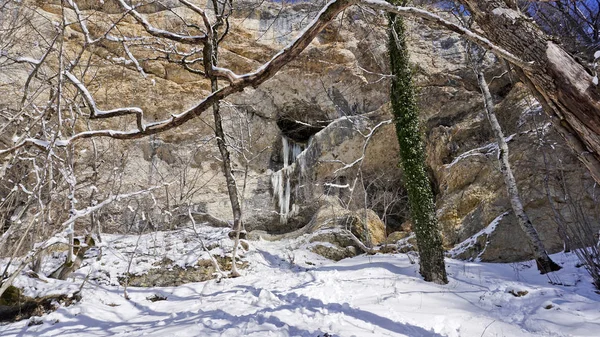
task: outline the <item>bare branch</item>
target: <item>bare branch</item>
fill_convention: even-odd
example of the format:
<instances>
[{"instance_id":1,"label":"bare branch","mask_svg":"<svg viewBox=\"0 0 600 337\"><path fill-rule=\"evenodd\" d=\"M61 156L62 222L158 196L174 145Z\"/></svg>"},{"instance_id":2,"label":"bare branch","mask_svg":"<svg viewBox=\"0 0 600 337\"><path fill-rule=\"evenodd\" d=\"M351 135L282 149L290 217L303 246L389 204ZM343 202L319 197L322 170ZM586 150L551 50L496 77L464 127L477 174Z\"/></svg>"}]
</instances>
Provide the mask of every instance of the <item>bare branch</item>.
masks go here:
<instances>
[{"instance_id":1,"label":"bare branch","mask_svg":"<svg viewBox=\"0 0 600 337\"><path fill-rule=\"evenodd\" d=\"M523 69L530 69L533 63L522 60L508 51L494 44L486 38L476 33L457 24L451 22L437 15L422 9L411 7L395 6L383 0L360 0L359 3L374 9L380 10L406 17L417 17L436 24L461 35L467 39L493 52L498 56L518 66Z\"/></svg>"},{"instance_id":2,"label":"bare branch","mask_svg":"<svg viewBox=\"0 0 600 337\"><path fill-rule=\"evenodd\" d=\"M215 103L250 86L257 87L268 79L272 77L283 67L299 55L322 30L342 11L351 5L355 4L357 0L334 0L325 6L299 37L278 53L269 61L256 71L236 78L230 85L214 92L190 109L179 114L174 114L168 119L144 125L138 125L138 130L125 131L105 130L89 131L76 134L69 138L57 143L58 146L64 146L80 139L96 137L108 137L118 139L135 139L166 131L182 125L188 121L199 116ZM108 111L96 118L107 118L111 112L115 116L136 113L139 121L142 115L136 112L135 108L126 108ZM76 84L83 93L91 108L97 109L89 91L85 90L85 86ZM28 144L21 143L4 150L0 150L0 156L7 155ZM76 77L67 75L67 77L80 83ZM30 145L34 140L29 140Z\"/></svg>"},{"instance_id":3,"label":"bare branch","mask_svg":"<svg viewBox=\"0 0 600 337\"><path fill-rule=\"evenodd\" d=\"M147 33L151 35L159 38L163 38L182 43L187 44L204 44L208 38L206 34L193 36L178 34L161 29L157 28L152 25L138 12L134 8L130 6L123 0L118 0L121 6L131 14L137 22L141 24L144 28Z\"/></svg>"},{"instance_id":4,"label":"bare branch","mask_svg":"<svg viewBox=\"0 0 600 337\"><path fill-rule=\"evenodd\" d=\"M208 34L212 33L211 25L212 26L206 12L199 7L193 4L186 0L178 0L182 3L187 7L201 16L203 20L203 22L207 30ZM208 36L209 38L212 36Z\"/></svg>"},{"instance_id":5,"label":"bare branch","mask_svg":"<svg viewBox=\"0 0 600 337\"><path fill-rule=\"evenodd\" d=\"M105 130L89 131L76 134L58 144L65 145L84 138L101 137L109 137L117 139L135 139L163 132L178 127L199 116L217 102L235 93L243 91L247 87L256 87L272 77L283 67L298 56L327 25L341 12L352 5L359 4L379 10L383 10L405 16L415 16L440 25L452 31L456 32L494 52L501 57L525 69L530 68L531 64L523 61L509 52L493 44L485 38L469 30L429 12L414 7L398 7L381 0L333 0L328 3L305 29L300 34L297 38L256 71L242 75L236 75L228 69L212 67L213 76L226 78L231 84L212 93L193 107L181 113L172 115L167 119L147 124L143 124L141 108L124 108L107 111L100 111L93 103L93 99L82 84L73 75L67 77L84 93L84 97L91 108L95 110L92 118L106 118L131 114L137 114L138 129L127 131ZM123 0L119 0L122 6L129 11L140 24L152 35L184 43L199 42L205 43L207 36L185 36L171 33L155 28L134 9L128 5ZM0 156L11 153L26 145L21 142L13 147L0 151ZM29 144L36 144L32 140L28 140Z\"/></svg>"},{"instance_id":6,"label":"bare branch","mask_svg":"<svg viewBox=\"0 0 600 337\"><path fill-rule=\"evenodd\" d=\"M84 98L90 109L90 119L102 119L132 114L136 114L136 120L139 132L144 132L145 127L143 119L143 110L137 107L131 107L121 108L110 110L99 110L91 94L84 85L76 76L69 72L65 70L65 74L70 81L75 85L82 94Z\"/></svg>"}]
</instances>

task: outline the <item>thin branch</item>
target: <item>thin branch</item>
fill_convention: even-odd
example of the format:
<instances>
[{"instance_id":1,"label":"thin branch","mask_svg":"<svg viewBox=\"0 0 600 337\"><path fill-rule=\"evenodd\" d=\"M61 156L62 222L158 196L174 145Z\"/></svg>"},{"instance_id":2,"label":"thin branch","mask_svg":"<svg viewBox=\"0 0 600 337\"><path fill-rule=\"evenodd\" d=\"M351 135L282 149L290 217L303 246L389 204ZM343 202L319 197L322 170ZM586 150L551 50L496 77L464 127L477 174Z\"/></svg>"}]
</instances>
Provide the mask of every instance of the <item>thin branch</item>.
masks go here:
<instances>
[{"instance_id":1,"label":"thin branch","mask_svg":"<svg viewBox=\"0 0 600 337\"><path fill-rule=\"evenodd\" d=\"M69 78L84 94L84 98L94 111L92 115L96 118L106 118L131 114L137 114L138 129L129 131L101 130L81 132L57 143L58 146L64 146L80 139L96 137L108 137L118 139L135 139L163 132L178 127L199 116L217 102L235 93L243 91L247 87L255 88L275 75L279 70L297 57L328 24L341 12L352 5L359 4L370 7L374 9L387 11L403 16L416 16L460 34L472 41L479 44L523 69L531 68L532 63L523 61L509 52L495 45L485 38L469 30L442 18L432 13L413 7L398 7L381 0L333 0L328 3L305 29L300 34L297 38L280 51L269 61L255 71L244 75L236 75L228 69L214 67L210 69L215 76L226 78L231 84L212 93L193 107L178 114L174 114L168 119L143 125L142 110L138 108L124 108L107 111L98 110L91 95L79 81L72 75L66 74ZM187 36L176 34L155 28L134 9L128 5L122 0L118 0L122 7L129 11L134 18L152 35L183 43L205 43L208 36ZM39 141L27 139L11 147L0 151L0 157L14 152L25 145L38 145Z\"/></svg>"},{"instance_id":2,"label":"thin branch","mask_svg":"<svg viewBox=\"0 0 600 337\"><path fill-rule=\"evenodd\" d=\"M476 33L457 24L451 22L437 15L422 9L411 7L395 6L383 0L360 0L359 4L367 6L373 9L382 10L391 13L406 17L417 17L436 24L461 35L467 39L493 52L498 56L507 60L523 69L531 69L533 63L522 60L508 51L494 44L486 38Z\"/></svg>"},{"instance_id":3,"label":"thin branch","mask_svg":"<svg viewBox=\"0 0 600 337\"><path fill-rule=\"evenodd\" d=\"M102 119L132 114L136 114L136 120L139 132L144 132L145 127L143 119L143 110L137 107L129 107L110 110L99 110L91 94L80 80L74 75L68 71L65 71L65 74L70 81L77 87L82 94L84 99L90 108L90 119Z\"/></svg>"},{"instance_id":4,"label":"thin branch","mask_svg":"<svg viewBox=\"0 0 600 337\"><path fill-rule=\"evenodd\" d=\"M196 222L191 212L191 208L189 206L188 209L188 215L192 223L192 227L197 237L201 244L202 248L208 255L215 270L219 275L219 278L217 282L219 282L221 278L226 278L227 276L221 269L218 263L210 251L205 244L204 241L197 230L196 226Z\"/></svg>"},{"instance_id":5,"label":"thin branch","mask_svg":"<svg viewBox=\"0 0 600 337\"><path fill-rule=\"evenodd\" d=\"M205 34L193 36L183 35L171 32L161 29L155 27L151 24L138 12L134 8L130 6L123 0L118 0L121 6L131 14L138 23L142 25L147 33L158 38L163 38L174 41L186 44L204 44L207 40L207 35Z\"/></svg>"}]
</instances>

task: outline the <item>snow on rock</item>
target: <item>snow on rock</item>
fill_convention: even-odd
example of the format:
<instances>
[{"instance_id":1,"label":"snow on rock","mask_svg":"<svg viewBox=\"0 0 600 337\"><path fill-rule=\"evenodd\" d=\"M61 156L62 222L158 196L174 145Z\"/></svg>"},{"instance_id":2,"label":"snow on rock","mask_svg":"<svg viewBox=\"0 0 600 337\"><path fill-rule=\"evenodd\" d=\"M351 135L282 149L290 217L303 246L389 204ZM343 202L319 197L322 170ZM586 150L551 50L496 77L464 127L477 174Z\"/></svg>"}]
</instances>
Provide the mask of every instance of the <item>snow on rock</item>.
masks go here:
<instances>
[{"instance_id":1,"label":"snow on rock","mask_svg":"<svg viewBox=\"0 0 600 337\"><path fill-rule=\"evenodd\" d=\"M445 168L448 169L452 168L455 164L464 159L473 156L487 156L494 153L498 153L498 145L496 142L492 142L481 147L470 150L463 153L457 156L450 164L444 165ZM505 138L505 142L509 142L512 141L516 134L513 134Z\"/></svg>"},{"instance_id":2,"label":"snow on rock","mask_svg":"<svg viewBox=\"0 0 600 337\"><path fill-rule=\"evenodd\" d=\"M483 254L487 245L487 241L489 237L494 231L504 216L508 215L508 212L504 212L494 219L490 224L480 231L462 242L449 251L448 254L451 257L458 257L472 248L480 242L480 238L484 238L486 242L484 247L478 254L476 261L480 261L480 258Z\"/></svg>"},{"instance_id":3,"label":"snow on rock","mask_svg":"<svg viewBox=\"0 0 600 337\"><path fill-rule=\"evenodd\" d=\"M550 284L547 277L538 273L533 262L514 264L494 264L447 259L450 284L440 285L425 282L419 277L417 265L405 254L361 256L332 263L310 252L303 237L294 240L268 241L253 241L245 257L249 264L242 277L186 284L179 287L129 288L130 301L124 298L122 286L103 284L88 280L82 288L82 302L33 319L38 325L28 325L28 321L0 325L0 336L170 336L291 336L314 337L327 334L333 337L390 336L430 337L513 336L595 336L600 329L600 296L594 290L584 268L576 268L577 260L573 254L556 254L551 257L564 267L552 277L566 283L576 280L571 286ZM105 270L117 274L130 253L136 251L143 259L136 260L135 271L154 267L150 261L156 256L183 257L192 253L190 237L181 232L148 234L142 236L105 235ZM68 293L78 288L94 263L87 258L88 265L66 281L29 278L23 275L17 279L17 285L37 290L39 294L55 291ZM213 237L217 243L218 230L202 228L204 237ZM153 302L148 299L158 295L168 299Z\"/></svg>"}]
</instances>

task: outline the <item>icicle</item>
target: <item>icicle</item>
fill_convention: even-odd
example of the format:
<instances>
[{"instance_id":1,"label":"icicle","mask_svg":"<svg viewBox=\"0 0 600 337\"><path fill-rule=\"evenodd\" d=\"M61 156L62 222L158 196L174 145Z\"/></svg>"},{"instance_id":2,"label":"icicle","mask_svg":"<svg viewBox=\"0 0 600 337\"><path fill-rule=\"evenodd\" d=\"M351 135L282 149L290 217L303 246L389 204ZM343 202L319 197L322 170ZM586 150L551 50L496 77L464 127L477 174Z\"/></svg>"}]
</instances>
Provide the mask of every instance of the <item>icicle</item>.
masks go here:
<instances>
[{"instance_id":1,"label":"icicle","mask_svg":"<svg viewBox=\"0 0 600 337\"><path fill-rule=\"evenodd\" d=\"M285 136L282 136L282 151L283 163L284 167L290 166L296 162L296 158L303 152L307 145L301 143L297 143Z\"/></svg>"},{"instance_id":2,"label":"icicle","mask_svg":"<svg viewBox=\"0 0 600 337\"><path fill-rule=\"evenodd\" d=\"M293 164L296 164L296 159L302 152L306 148L306 144L297 143L290 139L282 135L282 151L281 155L283 160L283 169L273 173L271 178L274 198L277 200L279 208L280 220L282 224L286 223L291 211L291 214L298 208L291 204L291 188L290 175L294 170Z\"/></svg>"},{"instance_id":3,"label":"icicle","mask_svg":"<svg viewBox=\"0 0 600 337\"><path fill-rule=\"evenodd\" d=\"M286 216L287 212L285 208L284 197L283 178L284 170L279 170L281 171L274 172L271 178L273 190L273 195L277 200L279 207L279 211L281 218L281 222L284 223L285 221L284 216Z\"/></svg>"},{"instance_id":4,"label":"icicle","mask_svg":"<svg viewBox=\"0 0 600 337\"><path fill-rule=\"evenodd\" d=\"M291 150L292 158L292 162L296 162L296 160L299 154L305 149L305 146L306 145L293 142L292 145Z\"/></svg>"},{"instance_id":5,"label":"icicle","mask_svg":"<svg viewBox=\"0 0 600 337\"><path fill-rule=\"evenodd\" d=\"M282 148L283 162L284 168L288 166L289 164L289 147L288 138L284 136L282 136Z\"/></svg>"},{"instance_id":6,"label":"icicle","mask_svg":"<svg viewBox=\"0 0 600 337\"><path fill-rule=\"evenodd\" d=\"M286 178L286 186L284 196L283 205L283 209L281 213L281 217L282 223L286 223L287 222L287 218L289 214L290 208L291 196L290 179L289 174L284 168L284 174Z\"/></svg>"}]
</instances>

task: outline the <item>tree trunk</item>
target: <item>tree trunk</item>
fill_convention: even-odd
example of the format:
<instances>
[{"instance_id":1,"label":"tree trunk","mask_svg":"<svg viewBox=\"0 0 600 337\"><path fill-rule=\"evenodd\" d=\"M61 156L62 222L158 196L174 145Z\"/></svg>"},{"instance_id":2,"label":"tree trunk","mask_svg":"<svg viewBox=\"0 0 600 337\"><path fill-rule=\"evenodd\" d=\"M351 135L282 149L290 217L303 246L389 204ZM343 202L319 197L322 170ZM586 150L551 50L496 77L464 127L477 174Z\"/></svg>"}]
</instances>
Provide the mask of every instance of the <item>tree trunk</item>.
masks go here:
<instances>
[{"instance_id":1,"label":"tree trunk","mask_svg":"<svg viewBox=\"0 0 600 337\"><path fill-rule=\"evenodd\" d=\"M404 171L404 177L409 200L411 215L414 225L413 229L415 233L420 257L420 272L426 281L442 284L448 283L445 267L441 235L439 231L431 187L425 168L425 158L424 147L422 142L418 117L418 110L415 92L413 84L408 51L406 47L404 22L401 17L391 14L389 18L390 24L389 49L390 61L392 74L391 101L397 135L400 147L401 164Z\"/></svg>"},{"instance_id":2,"label":"tree trunk","mask_svg":"<svg viewBox=\"0 0 600 337\"><path fill-rule=\"evenodd\" d=\"M234 219L233 230L235 234L233 251L232 256L232 267L231 276L236 277L241 276L237 270L236 263L237 248L239 241L240 232L242 228L242 214L238 196L238 191L235 179L233 175L231 164L230 155L225 142L225 135L222 124L222 120L219 108L219 102L213 103L213 111L215 126L215 134L217 138L217 142L223 163L223 172L225 176ZM214 84L216 87L216 80L214 80Z\"/></svg>"},{"instance_id":3,"label":"tree trunk","mask_svg":"<svg viewBox=\"0 0 600 337\"><path fill-rule=\"evenodd\" d=\"M572 57L542 32L538 26L523 14L510 8L504 0L462 0L469 8L478 26L491 42L500 46L527 62L534 62L531 66L525 69L516 69L519 76L529 87L543 106L545 111L551 118L553 125L588 169L595 180L600 183L600 89L592 83L592 76Z\"/></svg>"},{"instance_id":4,"label":"tree trunk","mask_svg":"<svg viewBox=\"0 0 600 337\"><path fill-rule=\"evenodd\" d=\"M494 112L494 104L486 81L482 72L480 70L477 75L479 85L483 95L485 110L489 121L498 144L499 150L498 160L505 183L512 208L519 225L525 234L532 247L537 265L539 271L543 274L561 269L561 267L552 261L548 255L540 238L524 210L513 173L509 161L509 150L499 123Z\"/></svg>"},{"instance_id":5,"label":"tree trunk","mask_svg":"<svg viewBox=\"0 0 600 337\"><path fill-rule=\"evenodd\" d=\"M91 235L85 237L83 246L76 238L74 241L71 241L71 247L73 254L74 260L72 257L71 261L66 261L58 268L49 275L50 278L55 278L61 280L65 280L76 270L80 268L85 258L85 254L89 249L91 247L95 246L95 242Z\"/></svg>"},{"instance_id":6,"label":"tree trunk","mask_svg":"<svg viewBox=\"0 0 600 337\"><path fill-rule=\"evenodd\" d=\"M240 233L242 229L242 211L240 203L238 190L232 168L230 154L225 141L225 134L222 123L222 117L220 111L220 101L215 101L212 105L217 143L223 164L223 173L225 177L234 219L233 230L235 234L234 238L234 245L232 255L232 267L230 277L236 277L240 276L236 264L237 250L239 245ZM218 91L218 78L212 73L213 66L217 66L218 62L218 50L219 38L216 28L222 25L226 19L222 16L218 16L217 21L210 29L208 33L209 39L205 45L203 51L205 72L211 81L211 90L213 93ZM213 0L212 3L216 12L219 8L218 3Z\"/></svg>"}]
</instances>

